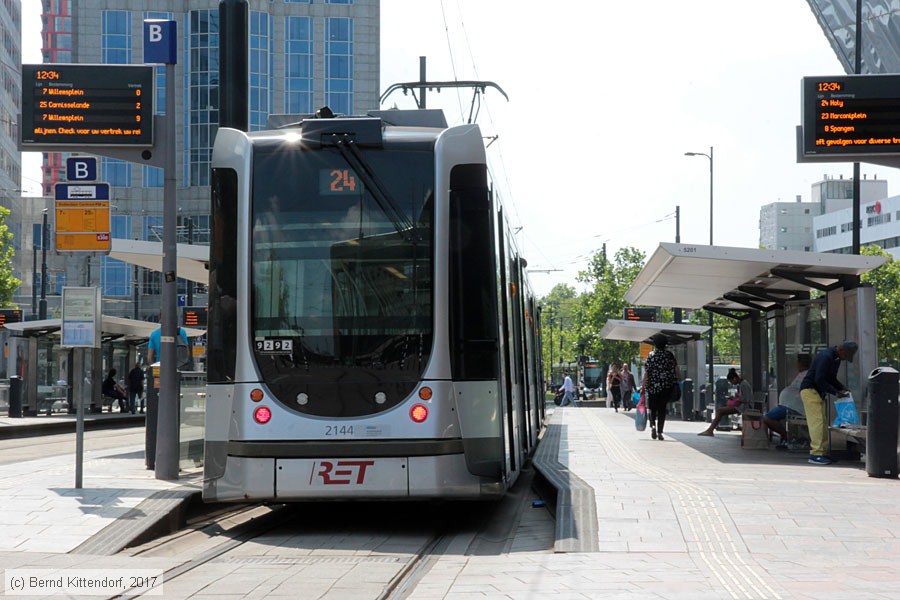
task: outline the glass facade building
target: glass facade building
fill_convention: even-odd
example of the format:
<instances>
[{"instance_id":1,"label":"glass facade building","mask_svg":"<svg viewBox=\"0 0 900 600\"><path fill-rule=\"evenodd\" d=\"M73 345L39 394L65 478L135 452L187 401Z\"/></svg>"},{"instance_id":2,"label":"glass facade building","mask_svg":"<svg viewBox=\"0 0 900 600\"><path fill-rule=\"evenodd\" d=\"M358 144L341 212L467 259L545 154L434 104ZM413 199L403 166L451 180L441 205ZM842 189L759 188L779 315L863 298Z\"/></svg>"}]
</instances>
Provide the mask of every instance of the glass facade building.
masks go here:
<instances>
[{"instance_id":1,"label":"glass facade building","mask_svg":"<svg viewBox=\"0 0 900 600\"><path fill-rule=\"evenodd\" d=\"M847 74L855 74L857 2L861 2L862 14L862 39L861 74L900 73L900 44L897 40L897 32L900 28L900 15L896 0L807 0L810 7Z\"/></svg>"},{"instance_id":2,"label":"glass facade building","mask_svg":"<svg viewBox=\"0 0 900 600\"><path fill-rule=\"evenodd\" d=\"M143 60L143 19L174 19L178 27L178 63L175 68L178 232L179 242L208 243L210 160L219 120L219 0L158 0L143 5L153 10L136 10L133 0L42 0L44 23L44 61L116 64L139 63ZM250 130L264 129L271 114L309 114L326 104L336 113L359 113L378 108L379 72L380 0L249 0L248 27L248 121ZM161 236L163 171L150 165L100 158L99 178L112 184L115 209L114 237L156 241ZM118 298L130 295L136 285L142 294L159 294L159 276L108 258L91 258L89 266L74 263L65 274L72 285L101 285L105 297ZM47 154L44 163L44 194L52 195L53 184L63 179L64 156ZM158 66L156 82L156 113L165 114L165 68ZM141 299L142 316L153 316L158 309L158 300ZM132 315L128 303L110 303L111 314Z\"/></svg>"}]
</instances>

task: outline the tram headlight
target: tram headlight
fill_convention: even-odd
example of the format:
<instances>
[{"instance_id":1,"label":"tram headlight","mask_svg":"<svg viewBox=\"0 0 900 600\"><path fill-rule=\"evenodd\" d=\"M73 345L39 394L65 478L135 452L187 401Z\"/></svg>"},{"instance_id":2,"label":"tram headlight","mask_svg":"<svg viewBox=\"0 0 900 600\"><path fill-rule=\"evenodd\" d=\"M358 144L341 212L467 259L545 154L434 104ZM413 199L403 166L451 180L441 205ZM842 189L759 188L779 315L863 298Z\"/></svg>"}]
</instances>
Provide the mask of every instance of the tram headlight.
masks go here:
<instances>
[{"instance_id":1,"label":"tram headlight","mask_svg":"<svg viewBox=\"0 0 900 600\"><path fill-rule=\"evenodd\" d=\"M412 420L417 423L422 423L427 419L428 415L428 410L426 406L421 404L417 404L412 407L409 414Z\"/></svg>"},{"instance_id":2,"label":"tram headlight","mask_svg":"<svg viewBox=\"0 0 900 600\"><path fill-rule=\"evenodd\" d=\"M255 409L253 415L255 421L260 424L265 424L269 422L272 416L271 410L265 406L260 406Z\"/></svg>"}]
</instances>

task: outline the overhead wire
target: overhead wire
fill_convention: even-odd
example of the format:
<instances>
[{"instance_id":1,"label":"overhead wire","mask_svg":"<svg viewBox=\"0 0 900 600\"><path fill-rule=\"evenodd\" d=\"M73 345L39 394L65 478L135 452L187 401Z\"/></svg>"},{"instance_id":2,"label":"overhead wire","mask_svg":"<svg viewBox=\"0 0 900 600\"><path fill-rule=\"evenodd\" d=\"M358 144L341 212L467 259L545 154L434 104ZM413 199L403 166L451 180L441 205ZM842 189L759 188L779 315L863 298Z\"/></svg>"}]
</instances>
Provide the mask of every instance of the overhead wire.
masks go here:
<instances>
[{"instance_id":1,"label":"overhead wire","mask_svg":"<svg viewBox=\"0 0 900 600\"><path fill-rule=\"evenodd\" d=\"M453 81L459 81L455 65L455 62L447 19L443 0L440 1L441 9L445 32L448 48L448 52L451 64L451 68L453 73ZM460 113L460 118L464 120L464 112L459 88L456 88L456 92Z\"/></svg>"}]
</instances>

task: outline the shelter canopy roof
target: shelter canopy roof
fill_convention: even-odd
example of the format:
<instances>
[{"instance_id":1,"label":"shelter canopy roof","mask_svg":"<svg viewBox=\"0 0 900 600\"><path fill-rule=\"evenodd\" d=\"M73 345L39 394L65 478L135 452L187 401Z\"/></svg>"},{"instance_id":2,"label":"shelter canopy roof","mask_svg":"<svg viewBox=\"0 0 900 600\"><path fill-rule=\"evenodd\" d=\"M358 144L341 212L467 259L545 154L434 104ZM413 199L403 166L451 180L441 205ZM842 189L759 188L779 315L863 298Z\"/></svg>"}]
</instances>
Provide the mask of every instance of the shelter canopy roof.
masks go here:
<instances>
[{"instance_id":1,"label":"shelter canopy roof","mask_svg":"<svg viewBox=\"0 0 900 600\"><path fill-rule=\"evenodd\" d=\"M807 293L812 289L827 290L850 285L850 279L868 272L887 262L888 258L855 255L666 243L661 243L646 263L632 286L625 295L626 301L634 305L689 308L707 308L723 310L766 310Z\"/></svg>"},{"instance_id":2,"label":"shelter canopy roof","mask_svg":"<svg viewBox=\"0 0 900 600\"><path fill-rule=\"evenodd\" d=\"M600 331L600 336L604 339L637 342L649 342L649 338L659 333L665 334L669 340L670 345L697 339L709 330L708 326L640 321L618 320L609 320Z\"/></svg>"}]
</instances>

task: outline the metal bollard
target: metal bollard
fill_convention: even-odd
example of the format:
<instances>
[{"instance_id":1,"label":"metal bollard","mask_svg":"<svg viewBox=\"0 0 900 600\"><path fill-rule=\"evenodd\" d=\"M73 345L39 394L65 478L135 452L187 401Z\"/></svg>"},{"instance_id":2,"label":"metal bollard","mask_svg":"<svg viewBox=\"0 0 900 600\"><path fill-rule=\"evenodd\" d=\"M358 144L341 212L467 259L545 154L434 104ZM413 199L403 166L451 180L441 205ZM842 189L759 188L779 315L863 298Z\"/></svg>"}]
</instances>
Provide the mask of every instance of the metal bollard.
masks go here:
<instances>
[{"instance_id":1,"label":"metal bollard","mask_svg":"<svg viewBox=\"0 0 900 600\"><path fill-rule=\"evenodd\" d=\"M681 416L682 420L687 421L693 421L695 417L695 414L693 387L693 381L687 377L682 383Z\"/></svg>"},{"instance_id":2,"label":"metal bollard","mask_svg":"<svg viewBox=\"0 0 900 600\"><path fill-rule=\"evenodd\" d=\"M146 371L145 385L146 405L145 430L145 465L148 470L155 470L157 432L158 402L158 388L157 388L152 367L148 367Z\"/></svg>"},{"instance_id":3,"label":"metal bollard","mask_svg":"<svg viewBox=\"0 0 900 600\"><path fill-rule=\"evenodd\" d=\"M900 430L900 403L897 398L900 393L900 372L890 367L880 367L873 370L869 377L869 405L866 435L866 470L869 477L898 478L898 430Z\"/></svg>"},{"instance_id":4,"label":"metal bollard","mask_svg":"<svg viewBox=\"0 0 900 600\"><path fill-rule=\"evenodd\" d=\"M22 378L16 375L10 376L8 413L8 417L15 418L23 418L23 383Z\"/></svg>"}]
</instances>

